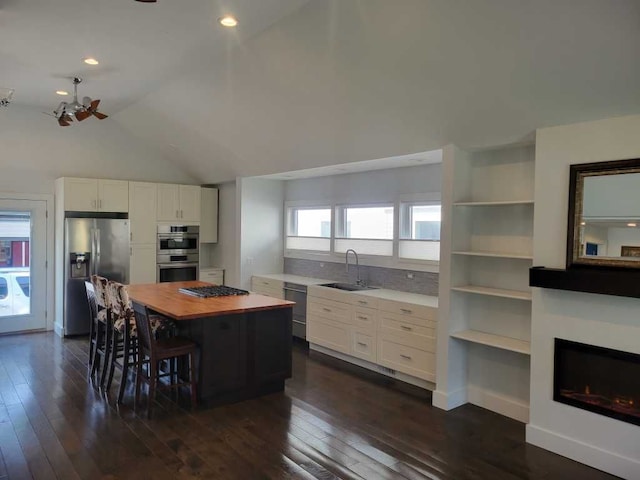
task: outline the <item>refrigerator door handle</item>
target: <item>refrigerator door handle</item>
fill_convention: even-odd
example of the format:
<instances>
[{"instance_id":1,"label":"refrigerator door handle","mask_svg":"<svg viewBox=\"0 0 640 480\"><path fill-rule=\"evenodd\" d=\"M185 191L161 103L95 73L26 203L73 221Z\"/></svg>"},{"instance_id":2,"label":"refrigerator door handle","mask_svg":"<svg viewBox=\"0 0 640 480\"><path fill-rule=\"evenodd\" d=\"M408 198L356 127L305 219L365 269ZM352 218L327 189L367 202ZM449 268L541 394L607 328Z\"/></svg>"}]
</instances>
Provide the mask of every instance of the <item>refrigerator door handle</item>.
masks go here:
<instances>
[{"instance_id":1,"label":"refrigerator door handle","mask_svg":"<svg viewBox=\"0 0 640 480\"><path fill-rule=\"evenodd\" d=\"M95 232L96 256L96 273L97 275L100 270L101 256L100 234L100 230L96 228Z\"/></svg>"},{"instance_id":2,"label":"refrigerator door handle","mask_svg":"<svg viewBox=\"0 0 640 480\"><path fill-rule=\"evenodd\" d=\"M92 227L92 229L90 229L90 242L91 254L89 266L89 275L91 276L95 274L95 231Z\"/></svg>"}]
</instances>

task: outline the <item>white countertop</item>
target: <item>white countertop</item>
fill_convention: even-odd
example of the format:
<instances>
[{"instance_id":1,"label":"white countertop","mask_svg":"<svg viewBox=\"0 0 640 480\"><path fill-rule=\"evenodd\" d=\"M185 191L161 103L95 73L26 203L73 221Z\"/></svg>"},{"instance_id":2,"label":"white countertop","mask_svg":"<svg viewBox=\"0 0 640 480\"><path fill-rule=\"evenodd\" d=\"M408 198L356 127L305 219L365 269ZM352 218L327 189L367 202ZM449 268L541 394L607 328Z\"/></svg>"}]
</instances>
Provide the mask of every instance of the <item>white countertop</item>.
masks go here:
<instances>
[{"instance_id":1,"label":"white countertop","mask_svg":"<svg viewBox=\"0 0 640 480\"><path fill-rule=\"evenodd\" d=\"M362 295L389 300L393 300L405 303L427 306L427 307L438 308L438 297L400 291L380 288L368 290L349 292L350 294Z\"/></svg>"},{"instance_id":2,"label":"white countertop","mask_svg":"<svg viewBox=\"0 0 640 480\"><path fill-rule=\"evenodd\" d=\"M302 276L287 274L258 274L260 275L253 275L257 277L262 277L275 280L286 282L294 283L307 286L312 285L316 285L324 283L331 283L332 280L314 278Z\"/></svg>"},{"instance_id":3,"label":"white countertop","mask_svg":"<svg viewBox=\"0 0 640 480\"><path fill-rule=\"evenodd\" d=\"M438 308L438 297L426 295L381 288L361 291L347 291L339 290L340 292L351 295L364 295L383 299L392 300L435 308ZM296 275L286 274L260 274L255 277L262 277L285 282L289 282L307 286L318 285L325 283L334 283L334 280L321 279ZM329 287L322 287L333 290Z\"/></svg>"}]
</instances>

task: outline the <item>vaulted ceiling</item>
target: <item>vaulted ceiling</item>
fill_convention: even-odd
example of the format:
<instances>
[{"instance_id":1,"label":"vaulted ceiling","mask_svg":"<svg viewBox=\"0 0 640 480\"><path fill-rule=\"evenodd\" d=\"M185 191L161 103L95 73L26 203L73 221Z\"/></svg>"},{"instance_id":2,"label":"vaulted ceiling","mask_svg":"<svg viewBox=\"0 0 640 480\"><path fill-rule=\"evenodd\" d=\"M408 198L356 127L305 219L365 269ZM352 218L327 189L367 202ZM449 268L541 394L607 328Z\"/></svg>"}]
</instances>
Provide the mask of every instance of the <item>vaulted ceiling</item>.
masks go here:
<instances>
[{"instance_id":1,"label":"vaulted ceiling","mask_svg":"<svg viewBox=\"0 0 640 480\"><path fill-rule=\"evenodd\" d=\"M160 0L152 5L129 0L0 0L0 87L16 88L13 108L51 111L60 100L54 90L72 87L68 78L78 74L85 78L79 93L102 99L102 108L118 125L205 184L248 175L269 174L434 150L452 142L464 147L481 147L529 139L535 128L640 112L640 4L639 0L538 0L534 1L494 0ZM236 15L241 23L235 30L223 29L215 20L226 12ZM88 55L100 59L100 66L90 68L81 62Z\"/></svg>"}]
</instances>

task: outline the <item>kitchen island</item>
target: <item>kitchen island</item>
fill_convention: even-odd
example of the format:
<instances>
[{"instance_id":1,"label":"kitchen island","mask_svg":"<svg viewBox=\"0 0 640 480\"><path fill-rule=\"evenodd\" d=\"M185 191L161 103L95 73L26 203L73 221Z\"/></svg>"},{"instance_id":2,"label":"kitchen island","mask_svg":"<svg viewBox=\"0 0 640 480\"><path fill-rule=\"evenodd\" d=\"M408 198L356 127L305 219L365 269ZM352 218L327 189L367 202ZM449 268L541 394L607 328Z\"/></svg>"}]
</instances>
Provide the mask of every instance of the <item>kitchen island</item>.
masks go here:
<instances>
[{"instance_id":1,"label":"kitchen island","mask_svg":"<svg viewBox=\"0 0 640 480\"><path fill-rule=\"evenodd\" d=\"M230 403L284 390L284 381L291 376L292 320L292 302L256 294L207 298L199 298L179 292L180 288L203 287L211 284L197 281L135 285L130 285L128 289L131 300L146 306L150 309L174 320L179 334L195 341L199 347L197 366L199 400L206 405L218 405Z\"/></svg>"}]
</instances>

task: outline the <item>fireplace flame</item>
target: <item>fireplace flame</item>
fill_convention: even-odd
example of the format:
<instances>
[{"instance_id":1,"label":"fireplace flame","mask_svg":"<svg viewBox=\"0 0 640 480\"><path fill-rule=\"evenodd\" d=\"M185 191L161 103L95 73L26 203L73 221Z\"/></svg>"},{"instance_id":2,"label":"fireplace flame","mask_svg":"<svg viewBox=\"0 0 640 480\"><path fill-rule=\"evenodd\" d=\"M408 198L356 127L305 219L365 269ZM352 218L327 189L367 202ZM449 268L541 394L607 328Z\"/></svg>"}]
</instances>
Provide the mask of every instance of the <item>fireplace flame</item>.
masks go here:
<instances>
[{"instance_id":1,"label":"fireplace flame","mask_svg":"<svg viewBox=\"0 0 640 480\"><path fill-rule=\"evenodd\" d=\"M590 394L590 388L588 385L585 387L585 391L584 393L588 395Z\"/></svg>"}]
</instances>

